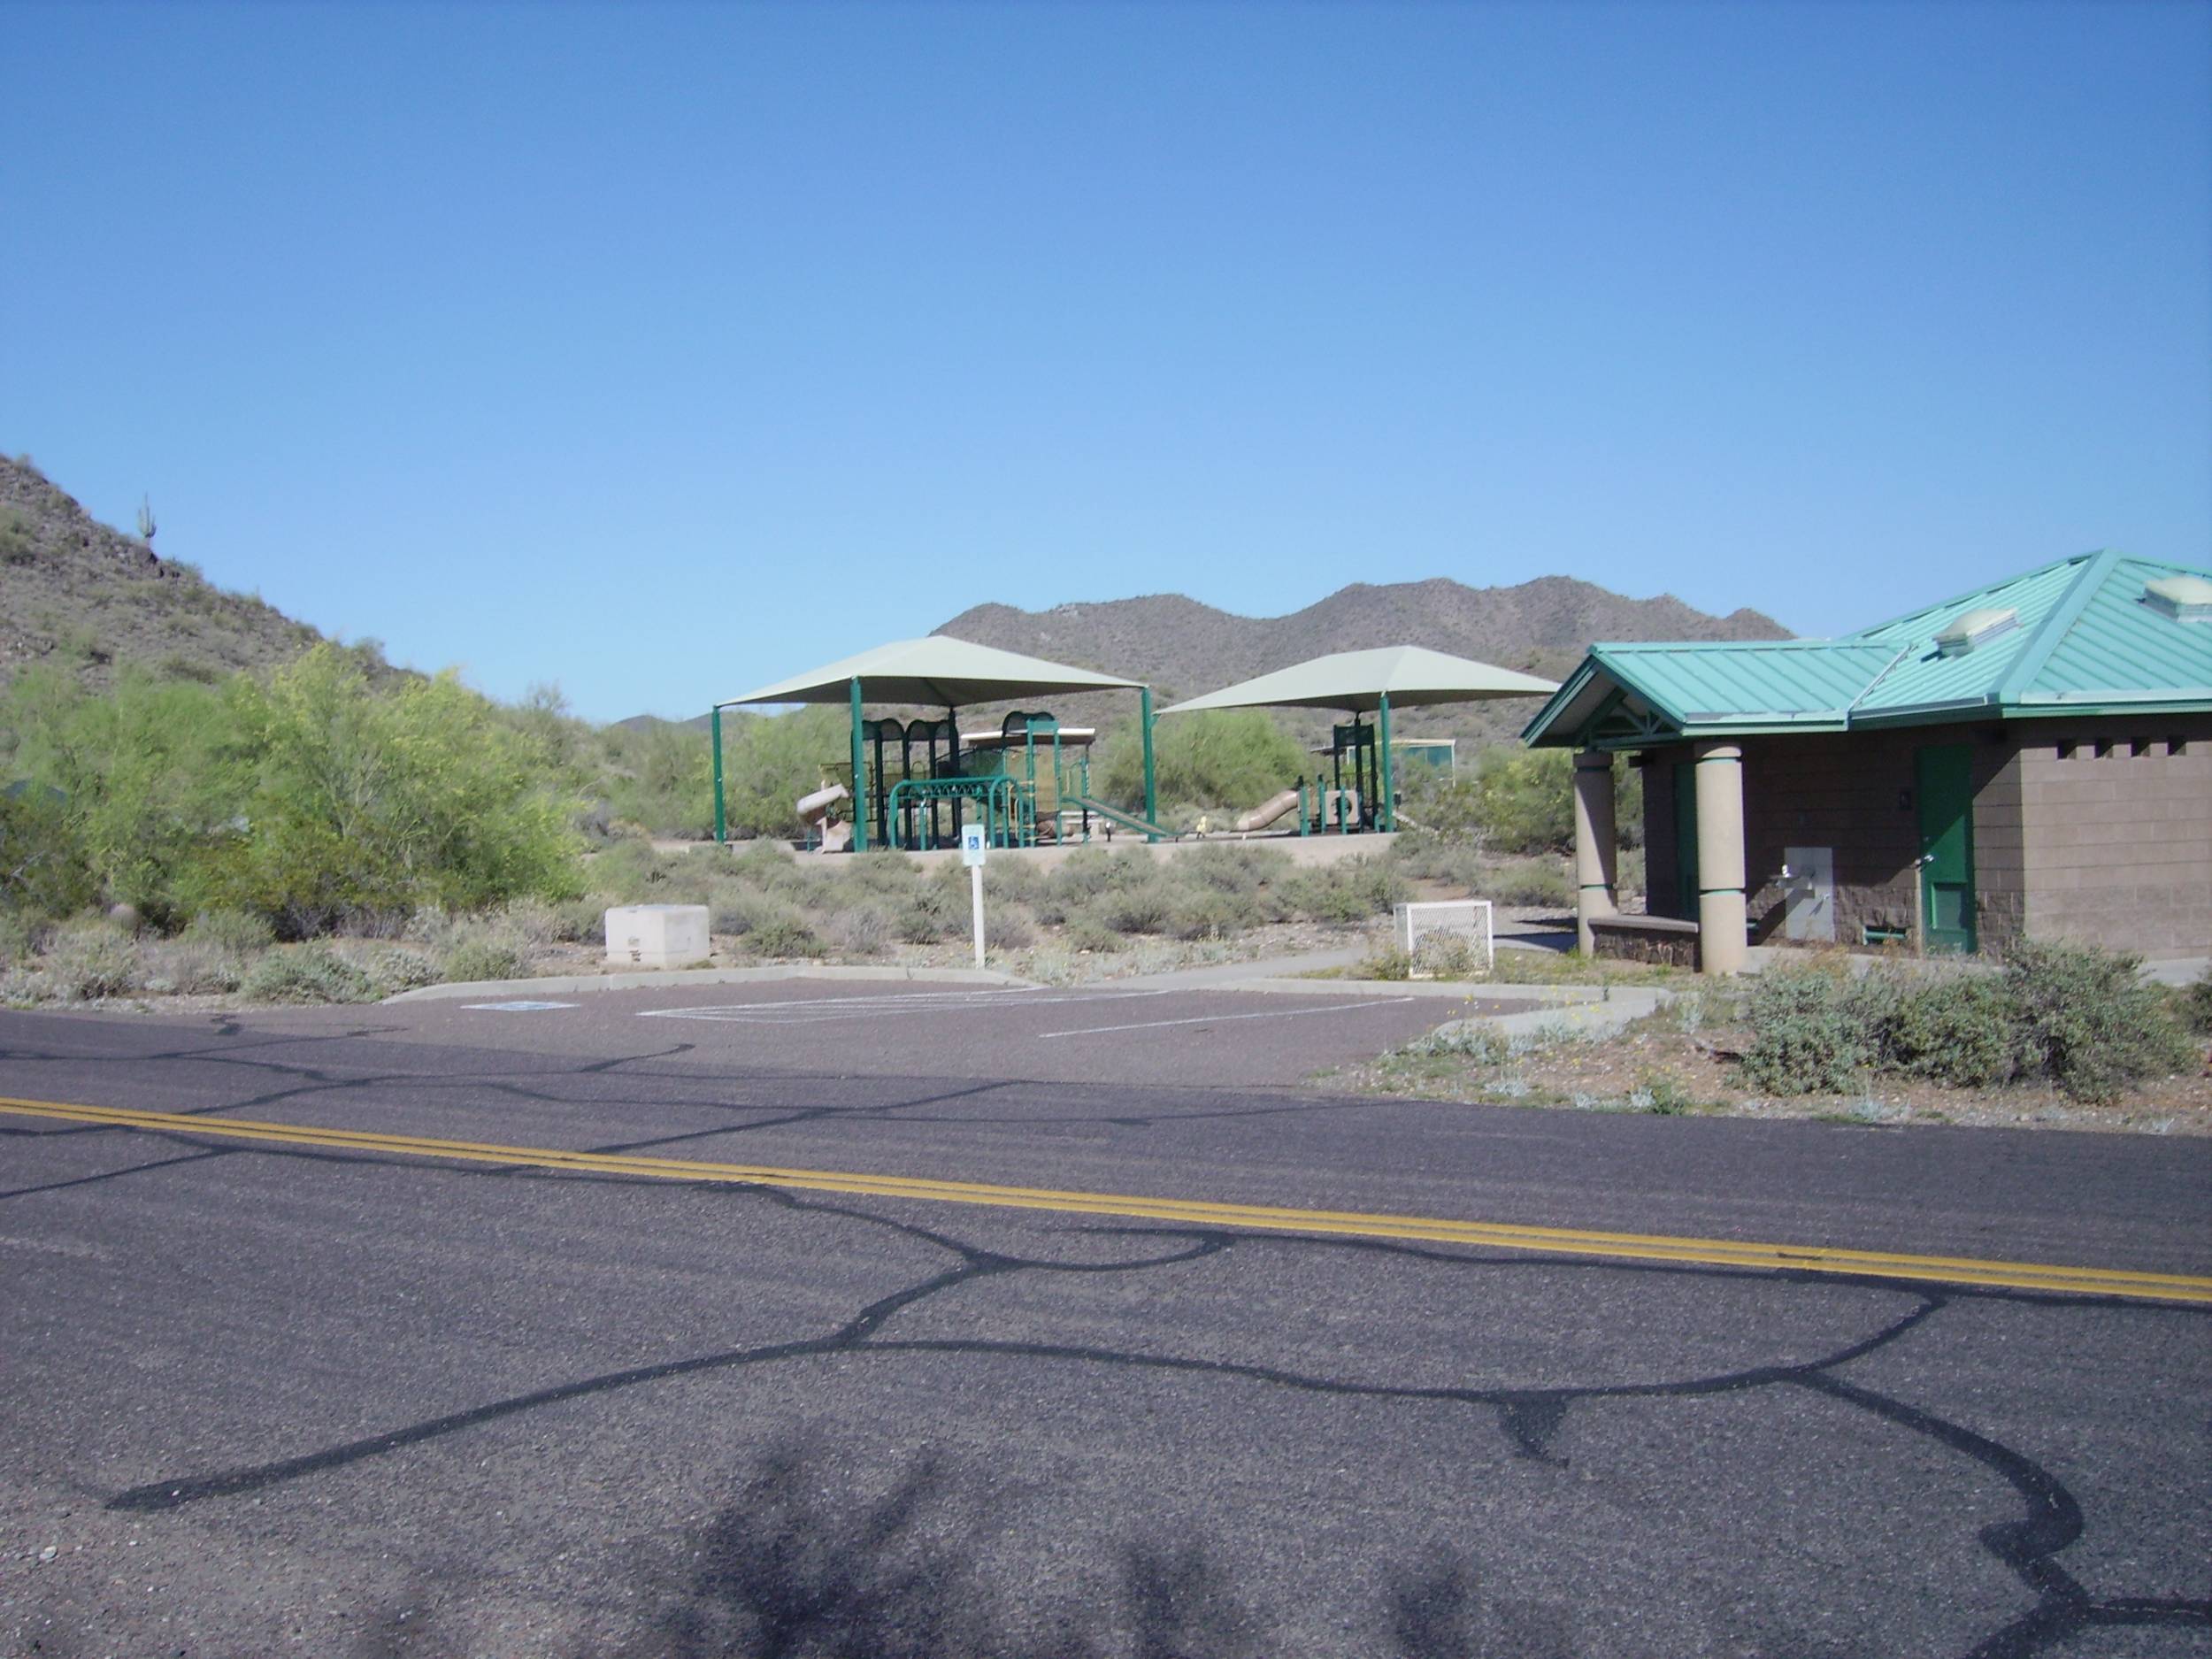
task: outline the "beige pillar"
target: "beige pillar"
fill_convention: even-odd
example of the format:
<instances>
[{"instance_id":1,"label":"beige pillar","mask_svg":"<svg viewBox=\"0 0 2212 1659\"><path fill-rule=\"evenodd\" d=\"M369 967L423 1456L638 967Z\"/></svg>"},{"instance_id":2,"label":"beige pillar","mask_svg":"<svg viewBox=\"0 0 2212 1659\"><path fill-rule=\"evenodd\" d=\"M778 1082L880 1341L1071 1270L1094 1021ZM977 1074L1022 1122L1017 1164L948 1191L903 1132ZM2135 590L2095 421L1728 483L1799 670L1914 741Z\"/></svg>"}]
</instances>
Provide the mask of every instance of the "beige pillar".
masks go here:
<instances>
[{"instance_id":1,"label":"beige pillar","mask_svg":"<svg viewBox=\"0 0 2212 1659\"><path fill-rule=\"evenodd\" d=\"M1707 974L1729 975L1741 972L1746 957L1746 872L1740 746L1731 743L1712 742L1697 745L1695 772L1701 970Z\"/></svg>"},{"instance_id":2,"label":"beige pillar","mask_svg":"<svg viewBox=\"0 0 2212 1659\"><path fill-rule=\"evenodd\" d=\"M1611 756L1607 753L1586 750L1576 753L1573 789L1578 948L1586 957L1594 954L1591 919L1617 913L1616 824Z\"/></svg>"}]
</instances>

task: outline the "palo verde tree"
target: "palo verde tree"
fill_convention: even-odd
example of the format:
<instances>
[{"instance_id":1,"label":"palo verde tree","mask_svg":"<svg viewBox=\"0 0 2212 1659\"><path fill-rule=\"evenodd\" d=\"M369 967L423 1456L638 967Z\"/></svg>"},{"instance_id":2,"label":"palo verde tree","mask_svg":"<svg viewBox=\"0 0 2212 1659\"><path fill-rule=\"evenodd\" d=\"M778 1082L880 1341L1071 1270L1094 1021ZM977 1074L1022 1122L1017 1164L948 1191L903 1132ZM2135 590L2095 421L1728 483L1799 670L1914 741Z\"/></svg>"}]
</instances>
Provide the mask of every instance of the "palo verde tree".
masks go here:
<instances>
[{"instance_id":1,"label":"palo verde tree","mask_svg":"<svg viewBox=\"0 0 2212 1659\"><path fill-rule=\"evenodd\" d=\"M293 934L318 932L349 918L403 913L427 905L465 910L518 896L568 896L579 888L572 800L551 782L532 743L450 673L373 688L358 665L339 651L322 645L264 679L233 681L229 699L237 738L242 832L224 843L208 896L262 912Z\"/></svg>"}]
</instances>

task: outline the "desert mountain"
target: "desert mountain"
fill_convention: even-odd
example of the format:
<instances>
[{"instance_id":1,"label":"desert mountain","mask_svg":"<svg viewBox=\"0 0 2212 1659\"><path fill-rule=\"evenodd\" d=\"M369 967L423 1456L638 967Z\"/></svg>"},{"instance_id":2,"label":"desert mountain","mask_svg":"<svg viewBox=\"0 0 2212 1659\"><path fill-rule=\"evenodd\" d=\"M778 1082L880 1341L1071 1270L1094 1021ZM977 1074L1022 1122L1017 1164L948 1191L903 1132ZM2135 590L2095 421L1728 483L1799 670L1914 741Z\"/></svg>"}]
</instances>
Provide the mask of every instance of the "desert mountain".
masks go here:
<instances>
[{"instance_id":1,"label":"desert mountain","mask_svg":"<svg viewBox=\"0 0 2212 1659\"><path fill-rule=\"evenodd\" d=\"M92 518L73 498L50 483L27 458L0 457L0 682L35 663L59 664L95 687L107 685L119 664L137 664L163 674L213 680L237 669L264 666L296 657L323 636L253 596L226 592L208 582L189 565L158 557L145 540L122 534Z\"/></svg>"},{"instance_id":2,"label":"desert mountain","mask_svg":"<svg viewBox=\"0 0 2212 1659\"><path fill-rule=\"evenodd\" d=\"M1330 652L1409 643L1556 678L1595 640L1773 640L1789 636L1773 619L1747 609L1717 618L1668 595L1637 601L1571 578L1548 575L1516 586L1477 588L1444 578L1391 585L1353 584L1290 616L1256 618L1224 611L1179 595L1156 595L1096 603L1069 603L1035 613L992 603L975 607L946 622L939 632L981 643L1148 680L1163 696L1187 696Z\"/></svg>"},{"instance_id":3,"label":"desert mountain","mask_svg":"<svg viewBox=\"0 0 2212 1659\"><path fill-rule=\"evenodd\" d=\"M1445 577L1391 585L1353 584L1295 613L1276 618L1246 618L1173 595L1062 605L1037 613L994 603L974 607L945 623L937 632L980 643L1147 680L1164 703L1331 652L1409 643L1558 680L1572 668L1591 642L1606 640L1740 640L1790 637L1770 617L1742 608L1724 617L1709 616L1668 594L1640 601L1570 577L1546 576L1514 586L1475 588ZM1535 710L1532 702L1517 700L1425 710L1401 718L1400 733L1492 741L1512 734ZM1116 719L1102 699L1068 700L1067 718ZM1296 727L1318 729L1320 718L1286 716Z\"/></svg>"}]
</instances>

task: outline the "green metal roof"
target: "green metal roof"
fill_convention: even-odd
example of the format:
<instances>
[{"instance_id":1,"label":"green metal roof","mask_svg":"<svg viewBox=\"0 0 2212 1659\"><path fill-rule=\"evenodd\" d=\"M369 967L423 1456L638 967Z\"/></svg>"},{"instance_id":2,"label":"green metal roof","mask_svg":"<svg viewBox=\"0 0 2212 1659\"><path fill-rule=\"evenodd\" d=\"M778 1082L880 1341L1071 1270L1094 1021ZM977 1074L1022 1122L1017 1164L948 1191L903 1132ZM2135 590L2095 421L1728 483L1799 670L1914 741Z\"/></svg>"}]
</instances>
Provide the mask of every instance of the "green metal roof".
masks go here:
<instances>
[{"instance_id":1,"label":"green metal roof","mask_svg":"<svg viewBox=\"0 0 2212 1659\"><path fill-rule=\"evenodd\" d=\"M1162 714L1246 707L1304 707L1371 713L1386 694L1395 709L1509 697L1546 695L1558 689L1554 681L1415 646L1397 646L1325 655L1174 704Z\"/></svg>"},{"instance_id":2,"label":"green metal roof","mask_svg":"<svg viewBox=\"0 0 2212 1659\"><path fill-rule=\"evenodd\" d=\"M2198 569L2103 550L2061 560L1832 641L1599 644L1523 733L1530 744L1636 748L1686 737L1793 730L1844 730L1980 717L2014 718L2121 709L2212 710L2212 623L2184 620L2145 601L2147 583L2170 576L2204 576ZM1959 632L1962 623L1976 633L1965 649L1939 643L1939 636Z\"/></svg>"},{"instance_id":3,"label":"green metal roof","mask_svg":"<svg viewBox=\"0 0 2212 1659\"><path fill-rule=\"evenodd\" d=\"M948 708L1055 693L1138 688L1140 683L937 634L920 639L894 642L729 699L720 706L753 703L844 703L850 697L853 680L861 680L864 698L871 703L913 704Z\"/></svg>"}]
</instances>

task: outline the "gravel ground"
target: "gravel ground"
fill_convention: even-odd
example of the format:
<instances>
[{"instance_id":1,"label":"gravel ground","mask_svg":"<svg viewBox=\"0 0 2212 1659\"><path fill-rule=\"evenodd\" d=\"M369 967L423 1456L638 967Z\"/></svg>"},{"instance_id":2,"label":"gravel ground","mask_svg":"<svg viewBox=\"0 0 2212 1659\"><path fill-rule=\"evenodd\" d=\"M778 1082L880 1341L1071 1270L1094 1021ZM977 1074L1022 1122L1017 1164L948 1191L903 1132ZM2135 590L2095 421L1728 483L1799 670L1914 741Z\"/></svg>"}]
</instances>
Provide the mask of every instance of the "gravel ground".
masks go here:
<instances>
[{"instance_id":1,"label":"gravel ground","mask_svg":"<svg viewBox=\"0 0 2212 1659\"><path fill-rule=\"evenodd\" d=\"M1608 1111L1677 1112L1763 1118L1825 1118L1885 1125L1932 1124L2212 1135L2212 1055L2198 1076L2152 1079L2116 1102L2089 1105L2040 1083L1993 1090L1963 1090L1912 1079L1871 1076L1857 1094L1774 1097L1745 1086L1737 1059L1750 1033L1738 1029L1671 1030L1665 1012L1615 1038L1595 1042L1566 1041L1537 1048L1495 1066L1454 1056L1418 1056L1400 1052L1316 1079L1322 1087L1462 1101Z\"/></svg>"}]
</instances>

